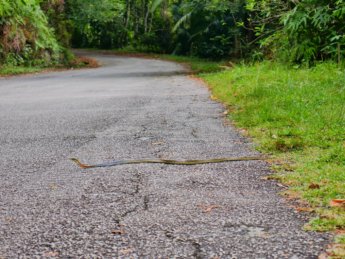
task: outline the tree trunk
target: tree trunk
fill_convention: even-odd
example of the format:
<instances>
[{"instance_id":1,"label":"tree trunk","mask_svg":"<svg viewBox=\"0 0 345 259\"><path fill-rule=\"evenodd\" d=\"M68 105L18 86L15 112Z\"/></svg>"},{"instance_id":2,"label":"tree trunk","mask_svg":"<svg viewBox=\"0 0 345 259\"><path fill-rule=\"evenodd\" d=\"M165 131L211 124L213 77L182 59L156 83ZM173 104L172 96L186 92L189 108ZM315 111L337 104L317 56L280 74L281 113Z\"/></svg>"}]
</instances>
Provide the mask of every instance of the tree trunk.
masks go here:
<instances>
[{"instance_id":1,"label":"tree trunk","mask_svg":"<svg viewBox=\"0 0 345 259\"><path fill-rule=\"evenodd\" d=\"M130 16L131 14L131 0L126 0L126 8L125 23L125 28L128 29Z\"/></svg>"},{"instance_id":2,"label":"tree trunk","mask_svg":"<svg viewBox=\"0 0 345 259\"><path fill-rule=\"evenodd\" d=\"M145 1L146 3L146 11L144 21L144 32L147 33L148 31L148 22L150 11L149 5L149 1Z\"/></svg>"}]
</instances>

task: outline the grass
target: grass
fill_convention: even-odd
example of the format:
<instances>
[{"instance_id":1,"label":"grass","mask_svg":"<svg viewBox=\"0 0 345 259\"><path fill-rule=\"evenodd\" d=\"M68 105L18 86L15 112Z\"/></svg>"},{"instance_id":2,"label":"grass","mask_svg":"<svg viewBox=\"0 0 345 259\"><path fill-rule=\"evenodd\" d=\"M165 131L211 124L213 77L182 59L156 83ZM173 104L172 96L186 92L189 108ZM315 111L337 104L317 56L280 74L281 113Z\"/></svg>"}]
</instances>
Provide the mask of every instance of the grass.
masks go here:
<instances>
[{"instance_id":1,"label":"grass","mask_svg":"<svg viewBox=\"0 0 345 259\"><path fill-rule=\"evenodd\" d=\"M207 82L216 98L227 105L231 111L230 116L238 128L244 128L253 139L258 150L272 156L272 167L276 172L274 177L290 187L286 194L308 202L308 209L314 211L316 216L306 225L305 229L320 231L341 231L329 252L332 258L345 258L345 208L330 207L330 200L335 199L345 199L345 72L332 63L324 63L310 69L293 69L278 63L264 62L253 65L239 65L231 70L198 75Z\"/></svg>"},{"instance_id":2,"label":"grass","mask_svg":"<svg viewBox=\"0 0 345 259\"><path fill-rule=\"evenodd\" d=\"M13 76L23 74L29 74L47 71L53 71L64 70L72 68L94 68L99 66L98 62L96 60L86 57L75 57L70 63L69 65L59 65L47 67L35 66L36 67L28 66L22 66L0 65L0 77L5 76Z\"/></svg>"},{"instance_id":3,"label":"grass","mask_svg":"<svg viewBox=\"0 0 345 259\"><path fill-rule=\"evenodd\" d=\"M294 69L278 64L265 62L250 66L238 66L231 70L200 76L210 85L214 96L229 106L231 117L240 128L245 128L254 139L259 150L273 155L275 161L280 163L274 167L278 171L277 178L291 187L290 191L308 201L317 212L319 216L310 222L309 228L316 230L332 230L345 228L345 211L340 208L332 208L328 205L331 199L345 199L345 73L334 64L328 63L321 64L311 69Z\"/></svg>"},{"instance_id":4,"label":"grass","mask_svg":"<svg viewBox=\"0 0 345 259\"><path fill-rule=\"evenodd\" d=\"M5 66L0 66L0 76L6 76L24 74L33 73L38 72L43 70L43 68L39 67L31 67L17 66L13 66L3 65Z\"/></svg>"},{"instance_id":5,"label":"grass","mask_svg":"<svg viewBox=\"0 0 345 259\"><path fill-rule=\"evenodd\" d=\"M225 66L225 65L219 62L210 61L194 57L190 57L171 55L161 55L157 56L159 57L166 60L177 62L187 65L193 72L198 74L203 73L213 73L218 72L224 70Z\"/></svg>"}]
</instances>

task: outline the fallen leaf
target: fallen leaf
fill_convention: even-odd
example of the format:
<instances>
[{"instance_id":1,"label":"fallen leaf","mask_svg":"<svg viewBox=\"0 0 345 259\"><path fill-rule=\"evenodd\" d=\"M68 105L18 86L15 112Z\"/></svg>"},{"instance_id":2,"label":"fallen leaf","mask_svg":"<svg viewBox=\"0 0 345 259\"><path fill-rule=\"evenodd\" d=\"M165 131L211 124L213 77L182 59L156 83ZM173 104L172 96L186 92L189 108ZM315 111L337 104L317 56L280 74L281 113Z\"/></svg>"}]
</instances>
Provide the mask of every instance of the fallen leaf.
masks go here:
<instances>
[{"instance_id":1,"label":"fallen leaf","mask_svg":"<svg viewBox=\"0 0 345 259\"><path fill-rule=\"evenodd\" d=\"M6 217L5 220L7 223L12 223L14 220L14 218L10 217ZM1 258L0 257L0 259L1 259Z\"/></svg>"},{"instance_id":2,"label":"fallen leaf","mask_svg":"<svg viewBox=\"0 0 345 259\"><path fill-rule=\"evenodd\" d=\"M160 142L153 142L152 145L161 145L166 144L162 141Z\"/></svg>"},{"instance_id":3,"label":"fallen leaf","mask_svg":"<svg viewBox=\"0 0 345 259\"><path fill-rule=\"evenodd\" d=\"M239 131L242 135L247 136L249 135L248 131L245 129L240 129Z\"/></svg>"},{"instance_id":4,"label":"fallen leaf","mask_svg":"<svg viewBox=\"0 0 345 259\"><path fill-rule=\"evenodd\" d=\"M312 212L315 210L313 208L305 207L298 207L295 209L299 212Z\"/></svg>"},{"instance_id":5,"label":"fallen leaf","mask_svg":"<svg viewBox=\"0 0 345 259\"><path fill-rule=\"evenodd\" d=\"M345 230L344 230L339 229L335 231L337 235L345 235Z\"/></svg>"},{"instance_id":6,"label":"fallen leaf","mask_svg":"<svg viewBox=\"0 0 345 259\"><path fill-rule=\"evenodd\" d=\"M44 253L44 256L47 257L55 257L59 256L59 252L53 251L48 252Z\"/></svg>"},{"instance_id":7,"label":"fallen leaf","mask_svg":"<svg viewBox=\"0 0 345 259\"><path fill-rule=\"evenodd\" d=\"M124 235L125 234L125 230L123 229L120 229L116 230L112 230L112 234L117 235Z\"/></svg>"},{"instance_id":8,"label":"fallen leaf","mask_svg":"<svg viewBox=\"0 0 345 259\"><path fill-rule=\"evenodd\" d=\"M127 255L131 253L132 253L133 250L129 248L128 249L124 249L119 251L122 255Z\"/></svg>"},{"instance_id":9,"label":"fallen leaf","mask_svg":"<svg viewBox=\"0 0 345 259\"><path fill-rule=\"evenodd\" d=\"M203 213L210 213L213 209L220 208L220 206L218 205L198 205L198 207L202 209Z\"/></svg>"},{"instance_id":10,"label":"fallen leaf","mask_svg":"<svg viewBox=\"0 0 345 259\"><path fill-rule=\"evenodd\" d=\"M268 180L266 181L271 180L277 180L277 177L276 177L272 175L270 175L266 176L260 177L260 179L264 180Z\"/></svg>"},{"instance_id":11,"label":"fallen leaf","mask_svg":"<svg viewBox=\"0 0 345 259\"><path fill-rule=\"evenodd\" d=\"M57 184L53 183L51 183L50 185L49 183L49 188L52 190L56 190L58 188Z\"/></svg>"},{"instance_id":12,"label":"fallen leaf","mask_svg":"<svg viewBox=\"0 0 345 259\"><path fill-rule=\"evenodd\" d=\"M213 94L212 96L211 94L210 99L215 101L216 99L217 101L217 96L216 98Z\"/></svg>"},{"instance_id":13,"label":"fallen leaf","mask_svg":"<svg viewBox=\"0 0 345 259\"><path fill-rule=\"evenodd\" d=\"M311 183L308 188L311 189L320 189L320 185L319 184Z\"/></svg>"},{"instance_id":14,"label":"fallen leaf","mask_svg":"<svg viewBox=\"0 0 345 259\"><path fill-rule=\"evenodd\" d=\"M338 256L333 258L344 258L345 256L345 244L331 244L329 248L328 250L327 248L327 252L332 256Z\"/></svg>"},{"instance_id":15,"label":"fallen leaf","mask_svg":"<svg viewBox=\"0 0 345 259\"><path fill-rule=\"evenodd\" d=\"M345 199L334 199L330 201L330 206L333 207L340 207L345 208Z\"/></svg>"},{"instance_id":16,"label":"fallen leaf","mask_svg":"<svg viewBox=\"0 0 345 259\"><path fill-rule=\"evenodd\" d=\"M284 188L289 188L287 186L280 183L277 183L277 186Z\"/></svg>"},{"instance_id":17,"label":"fallen leaf","mask_svg":"<svg viewBox=\"0 0 345 259\"><path fill-rule=\"evenodd\" d=\"M323 253L319 255L318 259L327 259L330 257L325 253Z\"/></svg>"}]
</instances>

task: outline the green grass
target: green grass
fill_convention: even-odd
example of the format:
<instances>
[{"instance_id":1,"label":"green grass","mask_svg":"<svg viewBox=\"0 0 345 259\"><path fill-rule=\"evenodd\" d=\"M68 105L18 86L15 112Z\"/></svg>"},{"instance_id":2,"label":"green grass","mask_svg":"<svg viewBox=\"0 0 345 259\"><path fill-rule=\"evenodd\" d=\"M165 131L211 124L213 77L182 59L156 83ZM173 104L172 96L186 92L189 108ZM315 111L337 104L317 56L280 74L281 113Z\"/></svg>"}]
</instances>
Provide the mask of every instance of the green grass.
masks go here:
<instances>
[{"instance_id":1,"label":"green grass","mask_svg":"<svg viewBox=\"0 0 345 259\"><path fill-rule=\"evenodd\" d=\"M33 67L15 66L9 66L3 65L5 66L0 66L0 76L6 76L23 74L39 72L45 69L41 67Z\"/></svg>"},{"instance_id":2,"label":"green grass","mask_svg":"<svg viewBox=\"0 0 345 259\"><path fill-rule=\"evenodd\" d=\"M0 77L5 76L13 76L23 74L28 74L49 71L57 71L64 70L72 68L95 68L99 66L98 62L95 60L91 58L85 57L76 57L67 65L60 64L53 66L45 67L37 66L31 67L33 66L22 66L0 65Z\"/></svg>"},{"instance_id":3,"label":"green grass","mask_svg":"<svg viewBox=\"0 0 345 259\"><path fill-rule=\"evenodd\" d=\"M328 63L321 64L311 69L295 69L274 63L266 62L250 66L240 65L229 71L200 75L210 85L214 96L229 106L231 117L240 128L245 128L254 139L260 151L271 154L275 160L281 162L274 167L278 172L278 178L290 186L291 191L308 201L316 210L319 216L310 222L309 227L315 230L345 229L345 210L328 206L331 199L345 199L345 72L334 64Z\"/></svg>"},{"instance_id":4,"label":"green grass","mask_svg":"<svg viewBox=\"0 0 345 259\"><path fill-rule=\"evenodd\" d=\"M167 60L181 63L186 65L190 67L191 70L195 73L211 73L218 72L224 70L225 66L221 64L223 63L218 62L210 61L194 57L190 57L171 55L158 55L158 57Z\"/></svg>"}]
</instances>

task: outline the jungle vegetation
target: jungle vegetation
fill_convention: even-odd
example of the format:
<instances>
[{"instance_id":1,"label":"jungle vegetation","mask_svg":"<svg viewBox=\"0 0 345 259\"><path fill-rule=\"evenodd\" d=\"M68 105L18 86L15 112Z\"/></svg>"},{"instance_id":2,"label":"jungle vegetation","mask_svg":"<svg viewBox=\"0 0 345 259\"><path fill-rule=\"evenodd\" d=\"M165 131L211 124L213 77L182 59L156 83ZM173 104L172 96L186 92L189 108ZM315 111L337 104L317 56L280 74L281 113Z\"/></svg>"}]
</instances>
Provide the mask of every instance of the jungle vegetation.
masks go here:
<instances>
[{"instance_id":1,"label":"jungle vegetation","mask_svg":"<svg viewBox=\"0 0 345 259\"><path fill-rule=\"evenodd\" d=\"M184 0L19 0L0 0L0 64L36 66L70 62L71 58L68 48L132 49L138 51L193 56L217 60L231 58L253 60L272 59L290 63L313 65L317 61L331 60L341 62L345 54L345 0L339 0Z\"/></svg>"}]
</instances>

